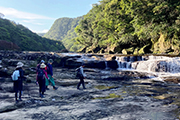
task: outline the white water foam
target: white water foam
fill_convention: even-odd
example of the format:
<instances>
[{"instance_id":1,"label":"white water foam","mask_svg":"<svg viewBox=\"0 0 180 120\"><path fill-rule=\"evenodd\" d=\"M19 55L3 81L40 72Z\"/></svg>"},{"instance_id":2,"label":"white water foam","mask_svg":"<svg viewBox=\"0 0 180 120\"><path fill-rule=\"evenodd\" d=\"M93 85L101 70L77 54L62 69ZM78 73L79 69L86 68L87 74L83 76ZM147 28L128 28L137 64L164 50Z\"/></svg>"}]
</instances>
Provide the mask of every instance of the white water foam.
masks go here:
<instances>
[{"instance_id":1,"label":"white water foam","mask_svg":"<svg viewBox=\"0 0 180 120\"><path fill-rule=\"evenodd\" d=\"M148 60L146 61L139 61L133 62L119 61L121 60L125 60L122 58L118 58L117 62L118 62L119 67L118 70L128 70L140 72L144 72L153 76L148 76L153 78L152 79L159 81L163 81L165 77L179 77L180 75L180 58L178 57L173 57L159 56L155 56L151 55L153 56L148 56ZM130 65L128 64L131 64L131 68L129 67ZM125 66L121 65L124 64L125 64Z\"/></svg>"}]
</instances>

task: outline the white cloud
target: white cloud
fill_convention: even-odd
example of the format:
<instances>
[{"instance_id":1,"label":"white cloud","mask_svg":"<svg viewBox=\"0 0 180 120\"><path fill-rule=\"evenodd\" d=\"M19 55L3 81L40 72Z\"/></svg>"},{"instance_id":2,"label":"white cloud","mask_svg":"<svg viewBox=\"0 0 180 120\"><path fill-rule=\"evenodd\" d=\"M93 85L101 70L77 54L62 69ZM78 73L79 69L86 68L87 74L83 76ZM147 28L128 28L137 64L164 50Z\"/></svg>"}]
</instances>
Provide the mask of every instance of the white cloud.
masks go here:
<instances>
[{"instance_id":1,"label":"white cloud","mask_svg":"<svg viewBox=\"0 0 180 120\"><path fill-rule=\"evenodd\" d=\"M54 18L53 18L41 15L25 12L16 10L17 9L12 8L8 8L2 7L0 5L0 13L4 14L4 18L12 20L19 24L21 24L25 26L31 30L32 31L38 33L44 33L48 32L48 29L46 28L49 28L54 20L56 19Z\"/></svg>"},{"instance_id":2,"label":"white cloud","mask_svg":"<svg viewBox=\"0 0 180 120\"><path fill-rule=\"evenodd\" d=\"M46 33L50 30L47 29L45 29L41 31L36 31L32 30L33 32L38 33Z\"/></svg>"},{"instance_id":3,"label":"white cloud","mask_svg":"<svg viewBox=\"0 0 180 120\"><path fill-rule=\"evenodd\" d=\"M0 13L4 14L6 18L6 16L7 16L15 18L24 19L32 20L37 19L51 19L51 20L55 18L51 18L46 16L30 13L21 11L19 11L13 8L10 8L0 7Z\"/></svg>"},{"instance_id":4,"label":"white cloud","mask_svg":"<svg viewBox=\"0 0 180 120\"><path fill-rule=\"evenodd\" d=\"M46 33L50 30L46 29L42 31L42 33Z\"/></svg>"},{"instance_id":5,"label":"white cloud","mask_svg":"<svg viewBox=\"0 0 180 120\"><path fill-rule=\"evenodd\" d=\"M30 23L36 25L45 25L42 23L38 22L35 20L22 20L23 23Z\"/></svg>"}]
</instances>

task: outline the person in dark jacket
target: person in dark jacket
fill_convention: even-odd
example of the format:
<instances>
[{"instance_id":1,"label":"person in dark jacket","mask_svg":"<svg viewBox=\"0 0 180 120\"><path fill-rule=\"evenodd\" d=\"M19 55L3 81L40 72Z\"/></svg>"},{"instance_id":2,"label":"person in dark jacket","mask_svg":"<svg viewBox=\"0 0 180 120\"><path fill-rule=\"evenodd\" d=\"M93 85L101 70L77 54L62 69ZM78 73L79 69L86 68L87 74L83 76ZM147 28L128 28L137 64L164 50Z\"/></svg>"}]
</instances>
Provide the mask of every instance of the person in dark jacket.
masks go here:
<instances>
[{"instance_id":1,"label":"person in dark jacket","mask_svg":"<svg viewBox=\"0 0 180 120\"><path fill-rule=\"evenodd\" d=\"M40 66L40 68L37 73L37 79L39 86L39 96L42 98L44 98L45 86L46 88L45 84L46 80L45 81L45 76L48 80L49 79L47 75L46 69L45 71L46 66L43 62Z\"/></svg>"},{"instance_id":2,"label":"person in dark jacket","mask_svg":"<svg viewBox=\"0 0 180 120\"><path fill-rule=\"evenodd\" d=\"M77 88L78 90L81 84L82 84L83 88L83 89L87 89L85 87L84 80L85 76L83 67L84 69L85 65L83 64L78 68L77 67L76 72L79 68L80 75L79 76L80 81L77 86Z\"/></svg>"},{"instance_id":3,"label":"person in dark jacket","mask_svg":"<svg viewBox=\"0 0 180 120\"><path fill-rule=\"evenodd\" d=\"M16 70L19 70L19 75L18 80L14 81L13 85L14 84L15 99L17 101L15 102L22 101L21 96L22 96L23 88L23 80L25 79L24 74L24 72L22 68L24 64L22 62L18 62L17 65ZM18 93L19 91L19 95L18 97ZM19 101L18 99L19 96Z\"/></svg>"},{"instance_id":4,"label":"person in dark jacket","mask_svg":"<svg viewBox=\"0 0 180 120\"><path fill-rule=\"evenodd\" d=\"M43 63L45 63L44 59L43 61L42 59L38 65L37 63L36 70L36 74L40 68L40 65ZM47 70L46 67L45 70ZM36 79L37 81L37 76Z\"/></svg>"},{"instance_id":5,"label":"person in dark jacket","mask_svg":"<svg viewBox=\"0 0 180 120\"><path fill-rule=\"evenodd\" d=\"M55 87L55 84L53 76L53 69L52 65L53 61L54 60L50 59L49 58L47 66L47 70L48 78L50 79L46 79L46 90L49 90L48 85L49 85L49 81L53 87L54 90L57 90L59 88Z\"/></svg>"}]
</instances>

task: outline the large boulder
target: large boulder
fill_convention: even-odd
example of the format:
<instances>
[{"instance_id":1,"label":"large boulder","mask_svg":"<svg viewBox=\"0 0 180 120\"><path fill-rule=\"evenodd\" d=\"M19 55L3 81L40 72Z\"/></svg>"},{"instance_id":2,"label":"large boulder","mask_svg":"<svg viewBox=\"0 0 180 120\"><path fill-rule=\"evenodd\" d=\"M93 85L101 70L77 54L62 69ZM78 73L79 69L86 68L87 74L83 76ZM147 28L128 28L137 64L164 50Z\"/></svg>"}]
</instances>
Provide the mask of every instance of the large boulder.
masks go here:
<instances>
[{"instance_id":1,"label":"large boulder","mask_svg":"<svg viewBox=\"0 0 180 120\"><path fill-rule=\"evenodd\" d=\"M107 67L113 69L117 69L119 67L117 61L113 60L111 61L107 61Z\"/></svg>"}]
</instances>

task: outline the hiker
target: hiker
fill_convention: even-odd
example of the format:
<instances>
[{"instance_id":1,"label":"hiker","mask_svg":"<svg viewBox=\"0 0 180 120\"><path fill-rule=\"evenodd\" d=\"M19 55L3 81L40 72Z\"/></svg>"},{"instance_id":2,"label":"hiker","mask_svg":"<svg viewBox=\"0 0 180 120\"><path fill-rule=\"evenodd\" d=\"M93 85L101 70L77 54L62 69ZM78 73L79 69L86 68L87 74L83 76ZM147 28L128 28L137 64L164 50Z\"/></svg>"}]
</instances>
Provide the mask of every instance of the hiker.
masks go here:
<instances>
[{"instance_id":1,"label":"hiker","mask_svg":"<svg viewBox=\"0 0 180 120\"><path fill-rule=\"evenodd\" d=\"M86 66L83 64L78 68L76 70L78 74L77 73L77 77L81 80L80 81L77 86L77 88L78 90L80 86L82 83L83 89L87 89L85 87L84 80L85 76L83 68Z\"/></svg>"},{"instance_id":2,"label":"hiker","mask_svg":"<svg viewBox=\"0 0 180 120\"><path fill-rule=\"evenodd\" d=\"M50 59L49 58L47 66L47 70L48 78L50 79L46 79L46 90L49 90L48 85L49 85L49 81L53 87L54 90L57 90L59 88L55 87L55 84L53 76L53 69L52 65L53 61L54 60Z\"/></svg>"},{"instance_id":3,"label":"hiker","mask_svg":"<svg viewBox=\"0 0 180 120\"><path fill-rule=\"evenodd\" d=\"M38 65L37 63L36 71L37 73L40 68L40 65L43 63L45 63L44 59L43 61L42 59Z\"/></svg>"},{"instance_id":4,"label":"hiker","mask_svg":"<svg viewBox=\"0 0 180 120\"><path fill-rule=\"evenodd\" d=\"M47 75L46 69L45 71L46 65L43 63L41 63L40 68L37 73L37 81L39 85L39 96L42 98L44 98L45 86L46 88L45 83L46 83L45 76L48 80L49 79Z\"/></svg>"},{"instance_id":5,"label":"hiker","mask_svg":"<svg viewBox=\"0 0 180 120\"><path fill-rule=\"evenodd\" d=\"M24 72L22 68L24 64L22 62L18 62L15 70L16 71L18 72L17 79L18 80L13 80L15 96L16 103L20 101L22 101L21 96L22 96L23 88L23 80L25 79L24 74ZM19 101L18 98L18 91L19 93Z\"/></svg>"}]
</instances>

